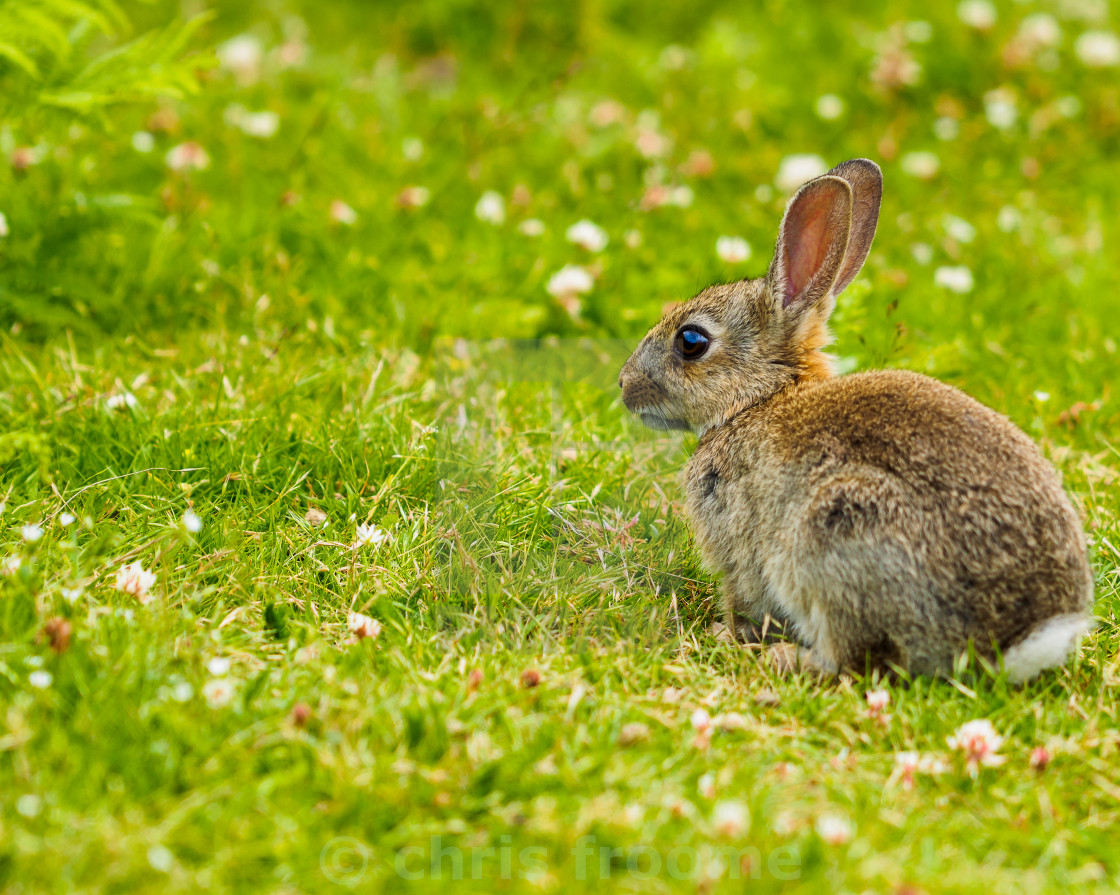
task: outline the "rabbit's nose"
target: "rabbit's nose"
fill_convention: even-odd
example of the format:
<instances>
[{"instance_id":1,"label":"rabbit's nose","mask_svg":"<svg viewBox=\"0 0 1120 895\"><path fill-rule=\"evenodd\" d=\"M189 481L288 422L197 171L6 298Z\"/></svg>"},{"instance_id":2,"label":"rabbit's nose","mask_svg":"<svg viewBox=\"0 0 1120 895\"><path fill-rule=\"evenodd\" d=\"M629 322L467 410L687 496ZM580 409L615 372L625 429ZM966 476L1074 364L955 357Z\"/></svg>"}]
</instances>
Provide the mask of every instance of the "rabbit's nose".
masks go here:
<instances>
[{"instance_id":1,"label":"rabbit's nose","mask_svg":"<svg viewBox=\"0 0 1120 895\"><path fill-rule=\"evenodd\" d=\"M624 382L624 370L619 375L618 380L618 384L620 389L625 387Z\"/></svg>"}]
</instances>

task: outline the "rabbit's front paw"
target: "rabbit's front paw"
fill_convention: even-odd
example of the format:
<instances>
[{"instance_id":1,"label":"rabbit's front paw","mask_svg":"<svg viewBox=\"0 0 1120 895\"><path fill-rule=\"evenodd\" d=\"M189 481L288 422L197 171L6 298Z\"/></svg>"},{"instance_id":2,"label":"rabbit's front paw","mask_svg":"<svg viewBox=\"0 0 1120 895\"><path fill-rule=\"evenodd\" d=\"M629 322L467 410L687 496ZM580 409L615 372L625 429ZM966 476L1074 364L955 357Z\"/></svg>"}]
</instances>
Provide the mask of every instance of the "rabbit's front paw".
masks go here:
<instances>
[{"instance_id":1,"label":"rabbit's front paw","mask_svg":"<svg viewBox=\"0 0 1120 895\"><path fill-rule=\"evenodd\" d=\"M789 642L778 642L767 647L764 653L767 660L778 674L784 677L794 674L800 669L804 652L796 644Z\"/></svg>"},{"instance_id":2,"label":"rabbit's front paw","mask_svg":"<svg viewBox=\"0 0 1120 895\"><path fill-rule=\"evenodd\" d=\"M782 641L766 647L764 654L767 660L780 676L787 677L803 671L821 677L829 676L836 671L822 661L810 650L803 648L792 642Z\"/></svg>"}]
</instances>

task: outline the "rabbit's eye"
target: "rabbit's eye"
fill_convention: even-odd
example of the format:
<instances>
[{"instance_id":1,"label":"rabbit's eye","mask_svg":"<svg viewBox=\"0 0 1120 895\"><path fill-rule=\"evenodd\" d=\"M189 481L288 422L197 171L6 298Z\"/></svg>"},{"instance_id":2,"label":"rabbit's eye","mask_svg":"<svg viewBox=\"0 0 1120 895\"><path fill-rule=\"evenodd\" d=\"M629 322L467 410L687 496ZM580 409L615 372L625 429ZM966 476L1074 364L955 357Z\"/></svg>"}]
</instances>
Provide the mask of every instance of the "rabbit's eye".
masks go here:
<instances>
[{"instance_id":1,"label":"rabbit's eye","mask_svg":"<svg viewBox=\"0 0 1120 895\"><path fill-rule=\"evenodd\" d=\"M679 332L676 339L676 347L683 358L690 360L695 360L703 356L708 350L710 343L708 336L696 327L688 326Z\"/></svg>"}]
</instances>

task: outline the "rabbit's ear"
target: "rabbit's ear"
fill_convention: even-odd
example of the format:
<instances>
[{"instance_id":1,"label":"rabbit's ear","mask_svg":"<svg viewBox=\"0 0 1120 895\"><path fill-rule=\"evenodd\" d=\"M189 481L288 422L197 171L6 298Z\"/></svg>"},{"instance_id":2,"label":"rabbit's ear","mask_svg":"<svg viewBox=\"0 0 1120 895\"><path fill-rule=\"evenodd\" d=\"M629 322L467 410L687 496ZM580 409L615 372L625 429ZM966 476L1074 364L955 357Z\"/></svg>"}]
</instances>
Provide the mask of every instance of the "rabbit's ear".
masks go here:
<instances>
[{"instance_id":1,"label":"rabbit's ear","mask_svg":"<svg viewBox=\"0 0 1120 895\"><path fill-rule=\"evenodd\" d=\"M790 202L781 224L776 252L769 271L771 292L784 310L794 304L806 309L829 297L845 260L851 222L852 190L847 181L839 177L824 175L802 186Z\"/></svg>"},{"instance_id":2,"label":"rabbit's ear","mask_svg":"<svg viewBox=\"0 0 1120 895\"><path fill-rule=\"evenodd\" d=\"M832 290L833 296L838 295L851 283L862 267L870 249L876 230L880 207L883 183L881 170L875 163L867 159L853 159L837 166L827 173L847 181L852 193L851 226L848 245L843 263Z\"/></svg>"}]
</instances>

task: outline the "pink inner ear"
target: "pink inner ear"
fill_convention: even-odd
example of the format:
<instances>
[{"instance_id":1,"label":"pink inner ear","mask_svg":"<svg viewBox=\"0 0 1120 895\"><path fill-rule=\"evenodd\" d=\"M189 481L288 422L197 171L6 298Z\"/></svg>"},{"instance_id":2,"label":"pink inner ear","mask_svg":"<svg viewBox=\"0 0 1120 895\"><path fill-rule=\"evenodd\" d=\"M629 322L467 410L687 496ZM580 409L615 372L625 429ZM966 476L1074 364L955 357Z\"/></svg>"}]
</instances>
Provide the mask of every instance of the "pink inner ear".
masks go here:
<instances>
[{"instance_id":1,"label":"pink inner ear","mask_svg":"<svg viewBox=\"0 0 1120 895\"><path fill-rule=\"evenodd\" d=\"M785 294L783 298L783 307L787 307L804 292L826 259L832 240L829 228L832 209L837 197L838 189L814 189L799 198L787 214L783 234L783 257L785 272Z\"/></svg>"}]
</instances>

